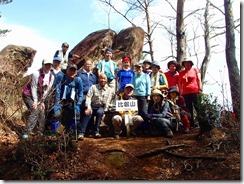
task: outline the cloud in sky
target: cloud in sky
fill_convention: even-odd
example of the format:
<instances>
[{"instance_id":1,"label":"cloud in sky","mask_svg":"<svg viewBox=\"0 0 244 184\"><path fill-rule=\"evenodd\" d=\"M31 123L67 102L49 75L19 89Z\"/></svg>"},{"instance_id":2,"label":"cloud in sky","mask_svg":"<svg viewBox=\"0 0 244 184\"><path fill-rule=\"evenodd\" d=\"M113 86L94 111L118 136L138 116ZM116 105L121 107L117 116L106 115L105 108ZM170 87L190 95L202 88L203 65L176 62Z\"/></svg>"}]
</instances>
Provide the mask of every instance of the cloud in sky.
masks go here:
<instances>
[{"instance_id":1,"label":"cloud in sky","mask_svg":"<svg viewBox=\"0 0 244 184\"><path fill-rule=\"evenodd\" d=\"M61 44L61 43L58 42L49 38L42 36L38 30L33 29L29 27L24 26L15 24L10 24L4 23L2 19L0 19L0 22L2 26L2 29L8 29L12 31L8 33L7 34L7 35L0 38L1 40L0 45L0 49L2 49L8 45L10 44L17 45L27 46L37 50L37 52L33 62L33 64L29 71L30 72L37 69L41 67L41 63L44 58L48 58L52 59L55 51L60 48Z\"/></svg>"}]
</instances>

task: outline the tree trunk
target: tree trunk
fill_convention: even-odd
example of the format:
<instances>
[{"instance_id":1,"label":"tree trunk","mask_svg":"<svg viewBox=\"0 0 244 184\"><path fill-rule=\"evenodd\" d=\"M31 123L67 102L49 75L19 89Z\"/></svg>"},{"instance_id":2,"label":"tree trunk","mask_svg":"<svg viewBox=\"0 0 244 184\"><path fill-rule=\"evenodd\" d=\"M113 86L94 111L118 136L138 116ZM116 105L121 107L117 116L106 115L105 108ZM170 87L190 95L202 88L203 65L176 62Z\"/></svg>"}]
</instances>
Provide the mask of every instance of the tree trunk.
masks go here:
<instances>
[{"instance_id":1,"label":"tree trunk","mask_svg":"<svg viewBox=\"0 0 244 184\"><path fill-rule=\"evenodd\" d=\"M240 93L240 72L237 63L235 49L235 42L234 23L233 18L232 5L230 0L224 0L225 13L226 31L226 59L229 75L230 88L231 92L233 110L236 116L238 122L240 122L240 100L241 102Z\"/></svg>"},{"instance_id":2,"label":"tree trunk","mask_svg":"<svg viewBox=\"0 0 244 184\"><path fill-rule=\"evenodd\" d=\"M183 15L184 7L185 0L178 0L177 3L177 10L176 25L176 29L177 47L177 62L180 64L185 56L186 50L186 40L184 26L184 19Z\"/></svg>"},{"instance_id":3,"label":"tree trunk","mask_svg":"<svg viewBox=\"0 0 244 184\"><path fill-rule=\"evenodd\" d=\"M211 1L207 0L205 10L204 17L205 21L204 26L205 30L204 32L205 48L205 54L201 67L201 79L204 86L204 81L208 65L210 61L211 55L211 48L210 39L209 22L209 10L210 2Z\"/></svg>"},{"instance_id":4,"label":"tree trunk","mask_svg":"<svg viewBox=\"0 0 244 184\"><path fill-rule=\"evenodd\" d=\"M153 47L152 32L151 27L152 29L151 23L149 11L149 5L148 0L146 0L144 1L145 7L146 18L147 24L147 34L149 47L151 59L151 61L154 61Z\"/></svg>"}]
</instances>

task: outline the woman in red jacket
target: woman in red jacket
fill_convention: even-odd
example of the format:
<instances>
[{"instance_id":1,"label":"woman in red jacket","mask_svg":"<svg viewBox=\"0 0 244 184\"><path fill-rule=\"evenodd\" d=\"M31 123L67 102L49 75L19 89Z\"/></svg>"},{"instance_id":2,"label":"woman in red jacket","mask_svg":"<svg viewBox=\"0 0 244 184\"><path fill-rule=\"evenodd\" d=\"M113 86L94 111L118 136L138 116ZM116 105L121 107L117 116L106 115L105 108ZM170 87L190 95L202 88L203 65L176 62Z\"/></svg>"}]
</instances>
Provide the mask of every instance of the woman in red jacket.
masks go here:
<instances>
[{"instance_id":1,"label":"woman in red jacket","mask_svg":"<svg viewBox=\"0 0 244 184\"><path fill-rule=\"evenodd\" d=\"M170 70L164 73L167 79L168 83L168 88L170 88L172 86L177 86L178 89L179 78L179 74L176 69L177 69L177 67L178 63L176 61L172 60L173 61L169 61L167 64L168 70Z\"/></svg>"},{"instance_id":2,"label":"woman in red jacket","mask_svg":"<svg viewBox=\"0 0 244 184\"><path fill-rule=\"evenodd\" d=\"M198 69L191 67L194 65L192 61L191 60L186 58L182 62L182 64L185 69L179 73L179 85L178 85L180 93L184 98L186 103L186 107L189 109L191 116L190 120L192 129L193 128L195 128L195 124L193 112L193 107L195 108L196 112L198 112L197 95L202 92L202 88L201 75Z\"/></svg>"}]
</instances>

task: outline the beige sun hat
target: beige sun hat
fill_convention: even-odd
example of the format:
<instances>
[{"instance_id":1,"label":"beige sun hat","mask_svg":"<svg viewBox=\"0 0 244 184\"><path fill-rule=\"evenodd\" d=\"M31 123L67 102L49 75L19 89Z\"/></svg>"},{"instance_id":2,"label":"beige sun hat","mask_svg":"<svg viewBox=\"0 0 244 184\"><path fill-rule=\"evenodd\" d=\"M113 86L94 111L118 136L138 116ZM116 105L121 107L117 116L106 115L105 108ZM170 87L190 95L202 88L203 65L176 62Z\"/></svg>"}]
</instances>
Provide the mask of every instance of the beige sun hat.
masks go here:
<instances>
[{"instance_id":1,"label":"beige sun hat","mask_svg":"<svg viewBox=\"0 0 244 184\"><path fill-rule=\"evenodd\" d=\"M193 61L188 57L185 57L182 62L182 66L184 66L185 62L190 62L192 66L193 65L194 65Z\"/></svg>"},{"instance_id":2,"label":"beige sun hat","mask_svg":"<svg viewBox=\"0 0 244 184\"><path fill-rule=\"evenodd\" d=\"M159 89L154 89L151 94L151 96L160 95L160 96L164 97L162 93Z\"/></svg>"}]
</instances>

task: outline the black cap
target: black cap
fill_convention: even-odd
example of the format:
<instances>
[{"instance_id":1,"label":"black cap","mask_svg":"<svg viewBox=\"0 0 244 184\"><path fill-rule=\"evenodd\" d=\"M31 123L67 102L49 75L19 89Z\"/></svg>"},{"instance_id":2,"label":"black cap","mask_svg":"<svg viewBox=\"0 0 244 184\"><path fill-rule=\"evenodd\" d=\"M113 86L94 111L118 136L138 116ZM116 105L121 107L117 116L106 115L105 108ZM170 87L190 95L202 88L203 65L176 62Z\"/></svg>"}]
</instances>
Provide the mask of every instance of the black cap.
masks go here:
<instances>
[{"instance_id":1,"label":"black cap","mask_svg":"<svg viewBox=\"0 0 244 184\"><path fill-rule=\"evenodd\" d=\"M74 64L69 64L67 67L67 69L69 69L73 68L77 70L77 66Z\"/></svg>"}]
</instances>

